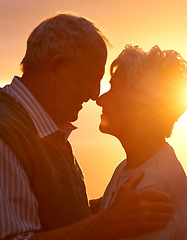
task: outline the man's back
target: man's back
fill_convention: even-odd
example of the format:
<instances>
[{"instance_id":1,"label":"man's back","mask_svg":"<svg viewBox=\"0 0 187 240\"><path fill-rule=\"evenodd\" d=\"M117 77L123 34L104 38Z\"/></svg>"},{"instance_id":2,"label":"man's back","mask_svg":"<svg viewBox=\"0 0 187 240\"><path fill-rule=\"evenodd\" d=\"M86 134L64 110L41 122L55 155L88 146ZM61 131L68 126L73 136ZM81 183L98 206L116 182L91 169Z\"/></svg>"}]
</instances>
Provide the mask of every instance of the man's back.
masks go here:
<instances>
[{"instance_id":1,"label":"man's back","mask_svg":"<svg viewBox=\"0 0 187 240\"><path fill-rule=\"evenodd\" d=\"M69 225L90 215L85 188L81 173L77 163L75 160L68 142L64 137L64 133L57 131L40 139L32 121L28 114L21 105L2 91L0 93L0 104L1 108L0 119L0 133L1 137L14 153L21 164L28 177L30 186L39 204L39 219L43 229L47 230L55 228Z\"/></svg>"}]
</instances>

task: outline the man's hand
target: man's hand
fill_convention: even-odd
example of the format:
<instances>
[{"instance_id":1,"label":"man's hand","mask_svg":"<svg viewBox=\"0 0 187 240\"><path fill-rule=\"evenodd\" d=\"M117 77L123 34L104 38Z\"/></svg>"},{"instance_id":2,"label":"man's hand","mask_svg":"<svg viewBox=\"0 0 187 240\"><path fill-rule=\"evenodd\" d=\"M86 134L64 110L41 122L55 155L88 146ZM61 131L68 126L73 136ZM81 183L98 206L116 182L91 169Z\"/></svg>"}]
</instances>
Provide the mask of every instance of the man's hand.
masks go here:
<instances>
[{"instance_id":1,"label":"man's hand","mask_svg":"<svg viewBox=\"0 0 187 240\"><path fill-rule=\"evenodd\" d=\"M112 206L109 208L99 212L81 221L69 226L46 232L35 233L30 239L35 240L62 240L60 239L69 240L111 240L138 236L146 232L166 226L171 217L172 207L170 201L170 197L166 194L162 192L153 190L141 191L134 190L137 185L142 179L144 174L140 172L129 179L120 189Z\"/></svg>"},{"instance_id":2,"label":"man's hand","mask_svg":"<svg viewBox=\"0 0 187 240\"><path fill-rule=\"evenodd\" d=\"M143 171L129 178L125 184L120 188L118 193L112 205L109 209L111 213L108 215L109 219L107 220L111 221L111 226L114 229L116 238L137 236L144 233L150 232L150 231L165 227L172 216L172 209L171 200L169 196L165 193L157 190L148 190L142 191L134 190L137 185L142 179L144 175Z\"/></svg>"}]
</instances>

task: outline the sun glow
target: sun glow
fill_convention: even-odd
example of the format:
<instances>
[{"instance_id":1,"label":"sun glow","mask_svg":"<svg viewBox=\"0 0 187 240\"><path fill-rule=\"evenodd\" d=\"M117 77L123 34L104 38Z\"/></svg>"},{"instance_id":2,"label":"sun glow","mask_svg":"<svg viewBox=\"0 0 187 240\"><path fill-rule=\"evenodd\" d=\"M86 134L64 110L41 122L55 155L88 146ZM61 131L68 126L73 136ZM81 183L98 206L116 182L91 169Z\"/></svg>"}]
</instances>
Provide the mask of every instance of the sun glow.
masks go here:
<instances>
[{"instance_id":1,"label":"sun glow","mask_svg":"<svg viewBox=\"0 0 187 240\"><path fill-rule=\"evenodd\" d=\"M174 127L171 137L168 139L167 140L172 146L175 150L176 154L184 169L187 174L187 153L186 149L187 145L186 146L187 138L187 110L178 120L175 124Z\"/></svg>"},{"instance_id":2,"label":"sun glow","mask_svg":"<svg viewBox=\"0 0 187 240\"><path fill-rule=\"evenodd\" d=\"M105 74L102 80L101 79L101 84L100 95L104 94L105 92L109 91L110 87L110 82L109 84L110 78L110 74L108 68L107 68L105 72Z\"/></svg>"},{"instance_id":3,"label":"sun glow","mask_svg":"<svg viewBox=\"0 0 187 240\"><path fill-rule=\"evenodd\" d=\"M183 103L182 103L185 108L187 109L187 83L183 90L182 95Z\"/></svg>"},{"instance_id":4,"label":"sun glow","mask_svg":"<svg viewBox=\"0 0 187 240\"><path fill-rule=\"evenodd\" d=\"M101 85L100 95L101 95L109 91L110 89L110 84L106 82Z\"/></svg>"}]
</instances>

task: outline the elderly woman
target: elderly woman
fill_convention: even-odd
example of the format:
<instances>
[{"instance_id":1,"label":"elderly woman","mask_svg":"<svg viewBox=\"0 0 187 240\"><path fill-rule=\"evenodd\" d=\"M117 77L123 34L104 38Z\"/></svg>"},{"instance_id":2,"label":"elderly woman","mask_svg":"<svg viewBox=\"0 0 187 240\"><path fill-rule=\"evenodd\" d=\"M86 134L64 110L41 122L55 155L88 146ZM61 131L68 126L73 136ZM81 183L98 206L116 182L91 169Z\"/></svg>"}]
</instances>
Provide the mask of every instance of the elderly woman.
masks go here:
<instances>
[{"instance_id":1,"label":"elderly woman","mask_svg":"<svg viewBox=\"0 0 187 240\"><path fill-rule=\"evenodd\" d=\"M172 148L165 140L165 139L171 135L173 125L186 109L184 102L187 79L186 73L187 63L178 53L172 50L165 51L161 51L158 46L154 46L149 52L145 52L137 46L127 45L123 51L111 65L111 89L106 93L99 97L97 104L103 108L101 117L100 130L101 132L110 134L118 138L122 145L126 153L127 159L122 161L116 169L110 182L104 194L101 205L101 210L109 207L113 202L119 188L126 180L130 176L141 170L146 174L137 189L158 189L167 192L171 197L174 208L172 219L164 229L147 234L135 239L154 240L172 240L176 239L187 240L187 181L185 173Z\"/></svg>"}]
</instances>

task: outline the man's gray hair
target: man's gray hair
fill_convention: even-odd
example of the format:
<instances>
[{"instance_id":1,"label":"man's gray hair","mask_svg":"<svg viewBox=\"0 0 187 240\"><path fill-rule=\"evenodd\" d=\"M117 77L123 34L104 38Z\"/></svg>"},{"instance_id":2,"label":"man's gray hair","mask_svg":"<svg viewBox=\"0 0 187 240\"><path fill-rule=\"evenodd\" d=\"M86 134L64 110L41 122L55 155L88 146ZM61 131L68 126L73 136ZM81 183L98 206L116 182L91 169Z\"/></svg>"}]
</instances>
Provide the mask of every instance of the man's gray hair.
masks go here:
<instances>
[{"instance_id":1,"label":"man's gray hair","mask_svg":"<svg viewBox=\"0 0 187 240\"><path fill-rule=\"evenodd\" d=\"M61 13L50 18L46 19L37 26L31 33L27 41L27 48L25 56L21 63L22 71L24 72L30 69L31 70L35 68L48 61L52 57L61 53L65 60L75 61L78 65L83 60L86 55L88 51L96 49L101 46L105 46L108 40L94 24L94 23L82 17L71 14Z\"/></svg>"},{"instance_id":2,"label":"man's gray hair","mask_svg":"<svg viewBox=\"0 0 187 240\"><path fill-rule=\"evenodd\" d=\"M153 47L149 52L145 52L138 46L126 45L124 50L122 52L113 62L110 69L111 76L118 72L118 77L123 78L125 82L130 97L135 101L145 107L144 111L147 115L150 122L156 122L156 118L160 119L157 122L161 119L165 122L163 131L166 137L169 137L174 123L182 113L183 114L187 107L186 94L187 96L187 62L183 59L179 53L173 50L169 50L161 51L157 45ZM157 126L157 130L160 131L161 126Z\"/></svg>"}]
</instances>

